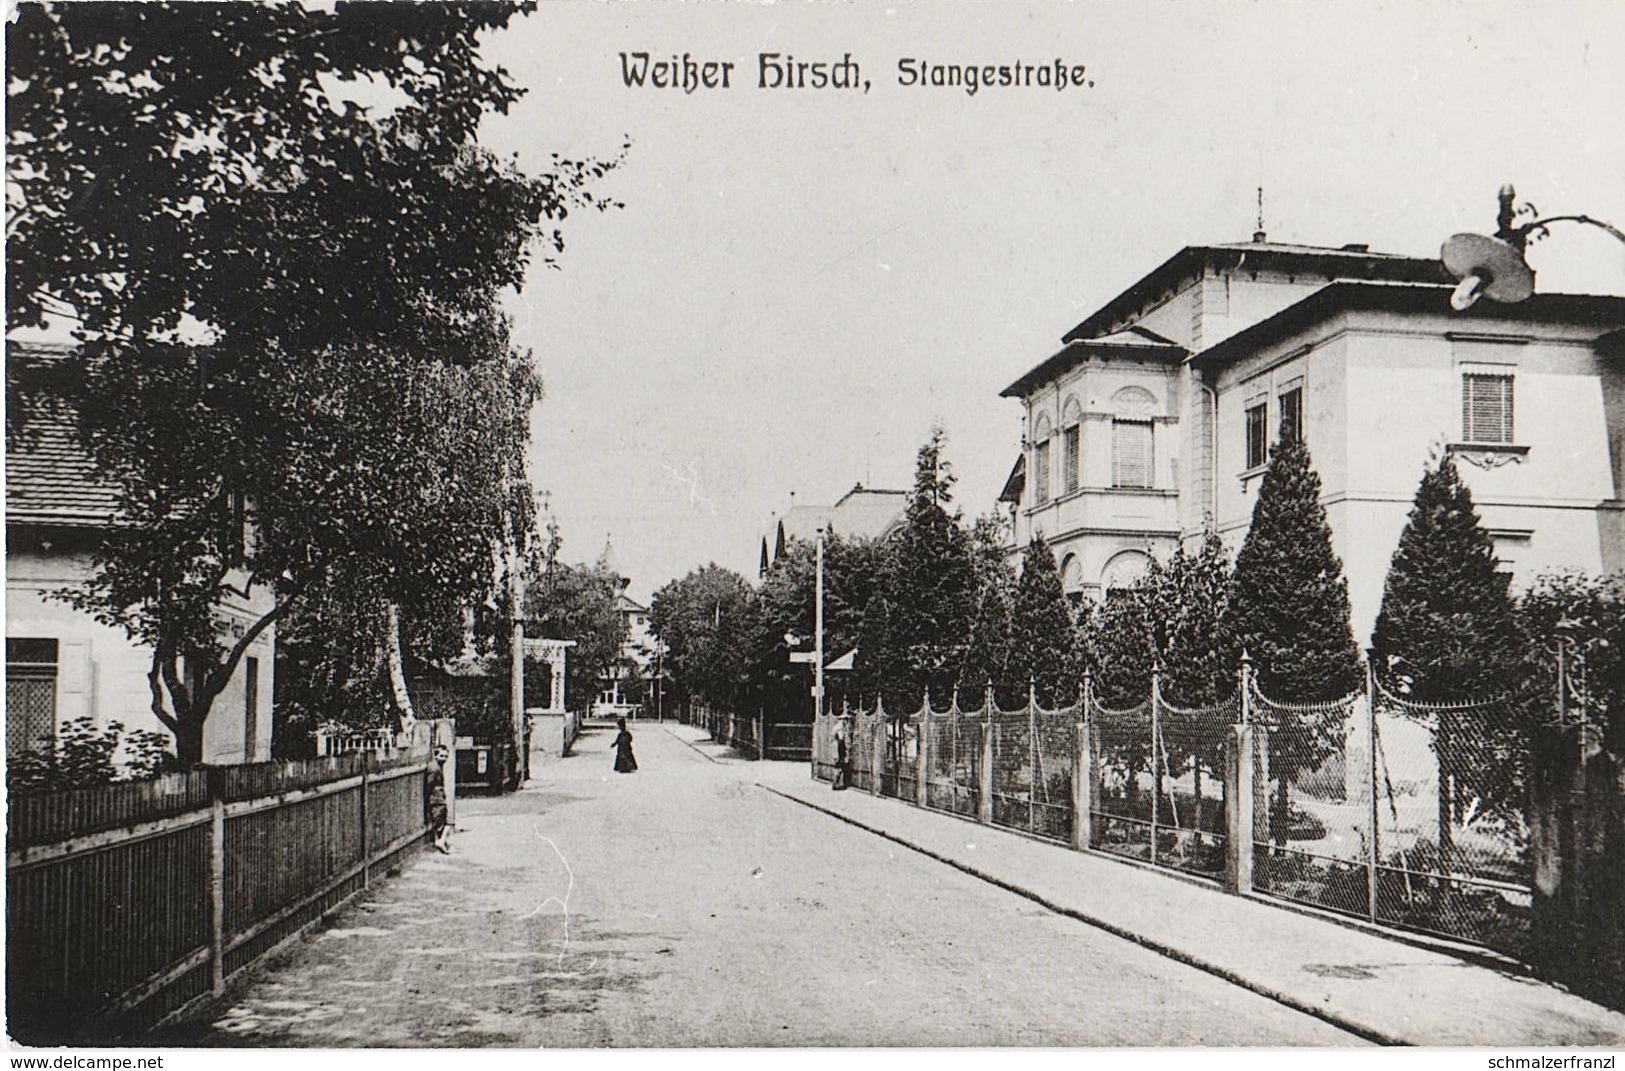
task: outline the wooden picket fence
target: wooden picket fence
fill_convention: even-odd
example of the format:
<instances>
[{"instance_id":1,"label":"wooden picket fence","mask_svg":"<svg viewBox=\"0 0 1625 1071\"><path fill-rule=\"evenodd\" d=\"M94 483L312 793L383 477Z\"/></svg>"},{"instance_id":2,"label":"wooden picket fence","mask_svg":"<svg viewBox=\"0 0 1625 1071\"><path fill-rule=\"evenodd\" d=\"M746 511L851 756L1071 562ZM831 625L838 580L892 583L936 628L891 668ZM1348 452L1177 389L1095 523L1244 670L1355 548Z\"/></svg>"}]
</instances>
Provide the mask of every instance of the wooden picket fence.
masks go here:
<instances>
[{"instance_id":1,"label":"wooden picket fence","mask_svg":"<svg viewBox=\"0 0 1625 1071\"><path fill-rule=\"evenodd\" d=\"M137 782L14 798L7 802L7 1032L29 1044L104 1043L142 1031L203 996L222 993L226 980L366 889L373 875L421 845L426 833L426 791L431 761L426 751L383 756L367 750L312 760L214 767Z\"/></svg>"}]
</instances>

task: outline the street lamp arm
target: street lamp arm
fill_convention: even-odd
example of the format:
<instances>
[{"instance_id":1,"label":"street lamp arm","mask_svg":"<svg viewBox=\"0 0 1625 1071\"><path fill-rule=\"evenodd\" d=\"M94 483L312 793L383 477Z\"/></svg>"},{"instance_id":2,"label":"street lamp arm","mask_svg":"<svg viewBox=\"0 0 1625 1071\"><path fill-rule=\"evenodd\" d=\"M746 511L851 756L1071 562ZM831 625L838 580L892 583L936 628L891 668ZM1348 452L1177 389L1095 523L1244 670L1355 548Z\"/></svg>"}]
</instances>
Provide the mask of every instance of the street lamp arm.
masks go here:
<instances>
[{"instance_id":1,"label":"street lamp arm","mask_svg":"<svg viewBox=\"0 0 1625 1071\"><path fill-rule=\"evenodd\" d=\"M1526 239L1536 231L1543 233L1548 232L1550 224L1560 222L1573 222L1598 227L1625 244L1625 232L1607 222L1582 214L1557 216L1534 221L1517 228L1517 234Z\"/></svg>"}]
</instances>

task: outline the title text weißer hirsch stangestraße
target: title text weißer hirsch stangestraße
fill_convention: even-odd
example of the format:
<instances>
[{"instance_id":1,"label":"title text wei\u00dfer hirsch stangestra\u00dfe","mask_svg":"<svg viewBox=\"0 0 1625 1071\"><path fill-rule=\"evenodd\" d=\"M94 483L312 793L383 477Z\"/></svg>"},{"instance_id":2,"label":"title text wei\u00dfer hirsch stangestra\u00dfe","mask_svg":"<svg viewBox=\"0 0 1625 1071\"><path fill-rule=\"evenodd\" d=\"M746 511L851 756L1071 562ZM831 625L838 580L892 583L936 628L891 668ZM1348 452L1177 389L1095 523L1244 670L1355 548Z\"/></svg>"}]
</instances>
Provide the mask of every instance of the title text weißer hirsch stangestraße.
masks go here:
<instances>
[{"instance_id":1,"label":"title text wei\u00dfer hirsch stangestra\u00dfe","mask_svg":"<svg viewBox=\"0 0 1625 1071\"><path fill-rule=\"evenodd\" d=\"M745 61L704 59L687 52L667 56L642 51L618 53L624 87L680 91L688 95L700 90L732 89L741 86L767 90L844 90L868 93L871 84L849 52L837 60L806 60L789 53L758 52L753 72L738 70ZM938 63L906 56L896 62L896 77L898 86L953 89L974 97L981 89L1030 88L1061 90L1093 87L1083 64L1070 64L1060 58L1036 63L1018 59L1009 62L976 64Z\"/></svg>"}]
</instances>

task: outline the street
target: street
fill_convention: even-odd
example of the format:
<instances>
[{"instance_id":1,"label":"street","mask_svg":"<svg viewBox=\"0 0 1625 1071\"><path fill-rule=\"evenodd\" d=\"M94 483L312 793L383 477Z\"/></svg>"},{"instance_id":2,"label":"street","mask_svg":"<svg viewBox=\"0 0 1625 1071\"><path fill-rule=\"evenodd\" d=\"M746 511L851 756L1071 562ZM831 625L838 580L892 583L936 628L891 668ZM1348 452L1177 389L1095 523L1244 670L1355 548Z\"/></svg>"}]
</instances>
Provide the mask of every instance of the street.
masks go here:
<instances>
[{"instance_id":1,"label":"street","mask_svg":"<svg viewBox=\"0 0 1625 1071\"><path fill-rule=\"evenodd\" d=\"M1068 918L923 856L753 786L753 763L709 758L674 735L693 730L644 723L634 726L640 772L612 774L611 730L589 727L569 758L539 765L528 788L515 796L461 799L453 854L427 853L261 968L200 1019L173 1032L173 1043L211 1045L530 1047L1350 1045L1358 1040L1312 1018Z\"/></svg>"}]
</instances>

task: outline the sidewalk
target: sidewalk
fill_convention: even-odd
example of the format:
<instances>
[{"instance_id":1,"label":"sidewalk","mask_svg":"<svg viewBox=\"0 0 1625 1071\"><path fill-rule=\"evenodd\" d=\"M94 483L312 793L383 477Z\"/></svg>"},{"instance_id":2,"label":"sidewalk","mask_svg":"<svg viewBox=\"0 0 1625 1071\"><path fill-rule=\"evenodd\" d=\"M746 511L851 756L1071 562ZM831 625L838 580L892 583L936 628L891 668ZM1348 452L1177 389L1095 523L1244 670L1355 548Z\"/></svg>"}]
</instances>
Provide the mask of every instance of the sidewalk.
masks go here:
<instances>
[{"instance_id":1,"label":"sidewalk","mask_svg":"<svg viewBox=\"0 0 1625 1071\"><path fill-rule=\"evenodd\" d=\"M1450 1047L1625 1046L1625 1016L1542 983L1258 899L1227 895L1216 887L1089 853L1082 853L855 790L836 792L812 778L807 763L755 763L758 786L922 852L945 863L1189 965L1380 1043ZM702 730L667 722L665 728L701 752L721 759L729 750L710 743Z\"/></svg>"}]
</instances>

